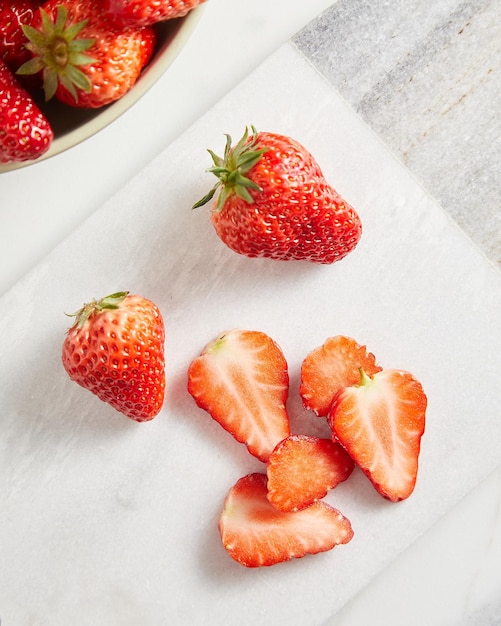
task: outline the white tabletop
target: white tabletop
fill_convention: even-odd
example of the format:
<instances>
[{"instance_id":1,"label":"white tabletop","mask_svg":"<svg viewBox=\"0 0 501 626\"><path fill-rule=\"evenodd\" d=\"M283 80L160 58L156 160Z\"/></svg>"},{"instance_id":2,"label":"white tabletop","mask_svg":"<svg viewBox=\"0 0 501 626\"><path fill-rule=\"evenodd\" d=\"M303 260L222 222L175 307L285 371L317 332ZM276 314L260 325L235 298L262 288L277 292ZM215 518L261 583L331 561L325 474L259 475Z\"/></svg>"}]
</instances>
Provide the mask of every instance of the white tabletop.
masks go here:
<instances>
[{"instance_id":1,"label":"white tabletop","mask_svg":"<svg viewBox=\"0 0 501 626\"><path fill-rule=\"evenodd\" d=\"M210 0L192 38L164 77L129 111L102 132L69 151L38 164L0 175L0 295L4 293L77 226L270 54L331 4L333 0L311 0L307 3L288 0L255 0L251 3L240 0ZM461 624L501 624L501 475L500 469L481 485L383 572L360 594L328 623L337 626L366 624L425 624L436 625Z\"/></svg>"}]
</instances>

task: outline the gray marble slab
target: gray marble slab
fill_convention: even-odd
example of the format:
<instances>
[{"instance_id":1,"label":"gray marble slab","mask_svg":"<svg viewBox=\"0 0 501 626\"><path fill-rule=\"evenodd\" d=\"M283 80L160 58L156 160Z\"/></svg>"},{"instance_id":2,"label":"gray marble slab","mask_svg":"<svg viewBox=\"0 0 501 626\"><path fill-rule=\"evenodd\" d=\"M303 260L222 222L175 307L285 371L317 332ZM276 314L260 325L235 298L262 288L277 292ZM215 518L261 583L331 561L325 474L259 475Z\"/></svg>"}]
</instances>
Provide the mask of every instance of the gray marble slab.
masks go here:
<instances>
[{"instance_id":1,"label":"gray marble slab","mask_svg":"<svg viewBox=\"0 0 501 626\"><path fill-rule=\"evenodd\" d=\"M501 2L494 0L339 0L294 37L293 43L341 94L469 236L495 265L501 266Z\"/></svg>"}]
</instances>

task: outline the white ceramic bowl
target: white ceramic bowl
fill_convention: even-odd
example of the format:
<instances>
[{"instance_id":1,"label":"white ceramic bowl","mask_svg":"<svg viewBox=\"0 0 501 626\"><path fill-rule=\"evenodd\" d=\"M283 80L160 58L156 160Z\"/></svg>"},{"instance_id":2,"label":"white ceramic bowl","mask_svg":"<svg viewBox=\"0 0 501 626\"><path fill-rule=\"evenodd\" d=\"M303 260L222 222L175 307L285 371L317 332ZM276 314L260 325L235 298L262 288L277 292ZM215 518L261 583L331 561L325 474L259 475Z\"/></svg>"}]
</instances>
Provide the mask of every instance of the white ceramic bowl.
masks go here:
<instances>
[{"instance_id":1,"label":"white ceramic bowl","mask_svg":"<svg viewBox=\"0 0 501 626\"><path fill-rule=\"evenodd\" d=\"M204 8L203 4L193 10L185 17L168 21L158 24L158 37L157 50L151 60L132 89L119 100L105 107L98 109L80 109L66 106L54 100L42 106L44 111L52 126L54 133L54 139L48 151L37 160L0 165L0 172L4 172L35 164L62 152L74 146L95 134L120 116L146 93L161 76L173 62L190 37L199 19Z\"/></svg>"}]
</instances>

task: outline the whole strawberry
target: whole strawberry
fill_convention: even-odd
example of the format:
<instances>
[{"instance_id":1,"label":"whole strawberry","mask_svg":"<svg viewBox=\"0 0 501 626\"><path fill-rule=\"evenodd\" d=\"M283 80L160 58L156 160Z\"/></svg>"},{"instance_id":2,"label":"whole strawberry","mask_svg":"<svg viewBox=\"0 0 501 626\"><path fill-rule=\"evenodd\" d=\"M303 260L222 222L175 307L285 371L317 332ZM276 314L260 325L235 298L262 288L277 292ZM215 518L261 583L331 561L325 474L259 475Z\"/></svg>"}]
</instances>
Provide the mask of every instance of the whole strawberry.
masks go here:
<instances>
[{"instance_id":1,"label":"whole strawberry","mask_svg":"<svg viewBox=\"0 0 501 626\"><path fill-rule=\"evenodd\" d=\"M53 138L53 132L49 122L40 110L31 96L18 82L14 77L7 66L0 60L0 163L7 163L22 162L39 158L50 148Z\"/></svg>"},{"instance_id":2,"label":"whole strawberry","mask_svg":"<svg viewBox=\"0 0 501 626\"><path fill-rule=\"evenodd\" d=\"M40 9L31 26L24 26L23 31L29 40L27 46L34 57L17 71L21 74L34 74L42 71L46 101L54 97L66 104L76 107L97 108L118 100L134 86L142 70L151 58L156 40L155 31L150 27L138 27L125 30L118 28L111 17L104 12L102 0L47 0Z\"/></svg>"},{"instance_id":3,"label":"whole strawberry","mask_svg":"<svg viewBox=\"0 0 501 626\"><path fill-rule=\"evenodd\" d=\"M62 353L63 366L71 379L90 391L128 417L139 422L150 420L159 413L163 405L165 388L164 353L164 326L161 314L157 306L146 298L126 292L119 292L85 305L75 315L75 323L69 330L63 344Z\"/></svg>"},{"instance_id":4,"label":"whole strawberry","mask_svg":"<svg viewBox=\"0 0 501 626\"><path fill-rule=\"evenodd\" d=\"M108 13L113 16L117 23L124 27L131 26L144 26L154 24L158 22L183 17L194 8L206 1L204 0L105 0L105 6Z\"/></svg>"},{"instance_id":5,"label":"whole strawberry","mask_svg":"<svg viewBox=\"0 0 501 626\"><path fill-rule=\"evenodd\" d=\"M251 137L247 129L238 143L233 148L228 134L223 159L209 150L215 166L209 169L219 180L212 190L193 207L198 207L208 202L218 190L215 209L212 214L212 222L218 235L225 244L235 251L250 257L267 257L280 260L300 259L320 263L331 263L345 257L358 243L362 230L360 219L355 211L326 181L319 166L309 152L295 140L285 136L267 132L258 132L253 128Z\"/></svg>"},{"instance_id":6,"label":"whole strawberry","mask_svg":"<svg viewBox=\"0 0 501 626\"><path fill-rule=\"evenodd\" d=\"M14 72L25 62L31 58L31 55L25 46L27 41L22 29L22 25L31 25L36 11L41 2L37 0L0 0L0 59Z\"/></svg>"}]
</instances>

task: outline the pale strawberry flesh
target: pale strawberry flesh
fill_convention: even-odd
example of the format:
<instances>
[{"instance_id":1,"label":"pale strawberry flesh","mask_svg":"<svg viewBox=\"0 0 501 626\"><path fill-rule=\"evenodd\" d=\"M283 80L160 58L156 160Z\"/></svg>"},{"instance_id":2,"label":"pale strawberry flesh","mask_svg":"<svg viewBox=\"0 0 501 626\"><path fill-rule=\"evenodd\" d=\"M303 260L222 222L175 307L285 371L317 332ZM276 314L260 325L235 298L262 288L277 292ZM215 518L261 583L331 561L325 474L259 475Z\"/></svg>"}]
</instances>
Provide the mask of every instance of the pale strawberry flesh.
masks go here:
<instances>
[{"instance_id":1,"label":"pale strawberry flesh","mask_svg":"<svg viewBox=\"0 0 501 626\"><path fill-rule=\"evenodd\" d=\"M300 392L305 408L312 410L317 415L321 417L327 416L334 397L344 388L358 383L360 379L360 367L370 376L381 370L373 354L369 352L365 346L359 345L353 338L339 335L328 338L323 345L310 352L304 360L301 367L301 377Z\"/></svg>"},{"instance_id":2,"label":"pale strawberry flesh","mask_svg":"<svg viewBox=\"0 0 501 626\"><path fill-rule=\"evenodd\" d=\"M363 374L360 385L347 388L337 396L332 406L328 419L333 435L334 440L340 442L356 463L369 478L379 493L388 500L399 501L408 498L413 491L416 483L421 440L425 427L425 418L427 399L421 384L408 372L392 369L388 369L375 374L371 379Z\"/></svg>"},{"instance_id":3,"label":"pale strawberry flesh","mask_svg":"<svg viewBox=\"0 0 501 626\"><path fill-rule=\"evenodd\" d=\"M188 371L188 390L198 404L202 408L238 441L244 443L252 455L265 462L278 442L290 434L289 418L286 409L289 381L287 364L280 347L263 332L234 329L222 334L205 348L200 356L193 360Z\"/></svg>"},{"instance_id":4,"label":"pale strawberry flesh","mask_svg":"<svg viewBox=\"0 0 501 626\"><path fill-rule=\"evenodd\" d=\"M268 488L268 499L274 507L282 511L294 511L301 510L324 497L329 491L348 478L354 467L354 463L352 459L340 445L328 439L302 435L292 435L278 444L268 460L267 466Z\"/></svg>"},{"instance_id":5,"label":"pale strawberry flesh","mask_svg":"<svg viewBox=\"0 0 501 626\"><path fill-rule=\"evenodd\" d=\"M249 568L273 565L282 562L333 549L336 545L348 543L354 535L350 522L338 511L324 502L317 502L301 511L289 513L279 511L271 505L267 498L267 480L265 474L255 473L241 478L228 492L219 522L219 529L222 542L227 552L235 561Z\"/></svg>"}]
</instances>

